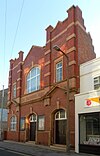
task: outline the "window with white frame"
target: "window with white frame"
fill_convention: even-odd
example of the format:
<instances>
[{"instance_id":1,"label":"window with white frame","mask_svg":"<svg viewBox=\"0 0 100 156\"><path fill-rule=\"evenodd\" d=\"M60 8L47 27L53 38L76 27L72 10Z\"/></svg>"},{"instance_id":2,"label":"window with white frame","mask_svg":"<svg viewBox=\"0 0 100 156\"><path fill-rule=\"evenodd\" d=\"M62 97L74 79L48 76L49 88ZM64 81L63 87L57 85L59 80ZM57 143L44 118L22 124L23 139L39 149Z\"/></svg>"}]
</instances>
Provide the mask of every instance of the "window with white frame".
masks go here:
<instances>
[{"instance_id":1,"label":"window with white frame","mask_svg":"<svg viewBox=\"0 0 100 156\"><path fill-rule=\"evenodd\" d=\"M32 114L29 119L30 122L37 122L37 116L34 114Z\"/></svg>"},{"instance_id":2,"label":"window with white frame","mask_svg":"<svg viewBox=\"0 0 100 156\"><path fill-rule=\"evenodd\" d=\"M15 115L11 117L10 124L10 130L12 131L16 131L16 128L17 120Z\"/></svg>"},{"instance_id":3,"label":"window with white frame","mask_svg":"<svg viewBox=\"0 0 100 156\"><path fill-rule=\"evenodd\" d=\"M33 67L29 73L28 72L27 79L27 93L30 93L34 91L39 90L40 86L40 71L39 67L34 67L34 69Z\"/></svg>"},{"instance_id":4,"label":"window with white frame","mask_svg":"<svg viewBox=\"0 0 100 156\"><path fill-rule=\"evenodd\" d=\"M61 61L57 63L56 66L56 82L58 82L62 80L62 61Z\"/></svg>"},{"instance_id":5,"label":"window with white frame","mask_svg":"<svg viewBox=\"0 0 100 156\"><path fill-rule=\"evenodd\" d=\"M57 111L55 115L55 120L59 120L66 119L66 114L65 110L61 109L62 110Z\"/></svg>"},{"instance_id":6,"label":"window with white frame","mask_svg":"<svg viewBox=\"0 0 100 156\"><path fill-rule=\"evenodd\" d=\"M16 84L14 84L13 87L13 98L16 98Z\"/></svg>"},{"instance_id":7,"label":"window with white frame","mask_svg":"<svg viewBox=\"0 0 100 156\"><path fill-rule=\"evenodd\" d=\"M94 79L94 89L97 90L95 89L100 89L100 76L96 77Z\"/></svg>"}]
</instances>

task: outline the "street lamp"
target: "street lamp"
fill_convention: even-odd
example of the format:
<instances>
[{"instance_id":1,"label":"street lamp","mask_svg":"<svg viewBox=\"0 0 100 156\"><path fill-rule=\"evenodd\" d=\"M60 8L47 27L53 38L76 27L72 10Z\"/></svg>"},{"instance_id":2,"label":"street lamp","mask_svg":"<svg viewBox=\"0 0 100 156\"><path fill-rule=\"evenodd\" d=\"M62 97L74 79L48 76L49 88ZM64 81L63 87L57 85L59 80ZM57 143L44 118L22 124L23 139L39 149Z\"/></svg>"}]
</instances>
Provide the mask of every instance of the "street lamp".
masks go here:
<instances>
[{"instance_id":1,"label":"street lamp","mask_svg":"<svg viewBox=\"0 0 100 156\"><path fill-rule=\"evenodd\" d=\"M66 117L67 115L66 123L67 121L66 126L66 152L70 152L70 134L69 121L69 66L68 68L69 64L69 59L67 55L65 54L67 53L63 53L65 52L61 50L60 47L59 48L56 44L54 47L53 45L53 49L56 49L54 50L59 51L66 57L67 61L67 67L66 68L67 76L66 81L67 79L67 95L66 99L67 97L66 102Z\"/></svg>"}]
</instances>

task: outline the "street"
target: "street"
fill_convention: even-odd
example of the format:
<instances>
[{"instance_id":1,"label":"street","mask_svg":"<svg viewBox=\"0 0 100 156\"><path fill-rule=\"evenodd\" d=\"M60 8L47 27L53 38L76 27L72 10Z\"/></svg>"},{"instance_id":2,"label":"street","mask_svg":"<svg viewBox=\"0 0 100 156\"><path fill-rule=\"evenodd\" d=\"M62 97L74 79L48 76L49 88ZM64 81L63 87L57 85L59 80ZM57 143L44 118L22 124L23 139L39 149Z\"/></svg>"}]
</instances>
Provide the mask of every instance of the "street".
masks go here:
<instances>
[{"instance_id":1,"label":"street","mask_svg":"<svg viewBox=\"0 0 100 156\"><path fill-rule=\"evenodd\" d=\"M30 155L20 153L18 152L13 151L4 149L2 148L0 148L0 156L28 156Z\"/></svg>"},{"instance_id":2,"label":"street","mask_svg":"<svg viewBox=\"0 0 100 156\"><path fill-rule=\"evenodd\" d=\"M84 153L78 153L78 154L73 151L72 150L69 154L65 152L57 150L52 150L50 147L35 145L31 143L22 143L11 141L0 141L0 156L96 156L96 155Z\"/></svg>"}]
</instances>

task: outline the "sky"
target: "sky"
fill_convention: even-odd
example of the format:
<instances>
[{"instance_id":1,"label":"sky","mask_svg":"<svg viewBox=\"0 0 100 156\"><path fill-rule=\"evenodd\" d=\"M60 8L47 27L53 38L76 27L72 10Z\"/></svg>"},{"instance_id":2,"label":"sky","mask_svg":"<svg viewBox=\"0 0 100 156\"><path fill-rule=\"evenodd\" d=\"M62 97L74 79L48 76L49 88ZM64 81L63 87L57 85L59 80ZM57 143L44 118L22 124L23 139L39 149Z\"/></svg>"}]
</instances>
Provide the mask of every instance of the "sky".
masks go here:
<instances>
[{"instance_id":1,"label":"sky","mask_svg":"<svg viewBox=\"0 0 100 156\"><path fill-rule=\"evenodd\" d=\"M45 46L46 42L46 33L45 29L50 25L54 26L55 27L58 21L62 21L68 17L68 15L66 11L73 5L77 6L78 5L82 11L82 13L87 32L90 32L93 42L95 52L97 57L99 57L100 55L99 37L100 35L100 0L0 0L0 90L2 89L2 85L4 85L4 89L8 87L8 83L9 67L10 66L9 61L10 59L14 59L18 57L19 50L24 52L24 59L33 45L41 46Z\"/></svg>"}]
</instances>

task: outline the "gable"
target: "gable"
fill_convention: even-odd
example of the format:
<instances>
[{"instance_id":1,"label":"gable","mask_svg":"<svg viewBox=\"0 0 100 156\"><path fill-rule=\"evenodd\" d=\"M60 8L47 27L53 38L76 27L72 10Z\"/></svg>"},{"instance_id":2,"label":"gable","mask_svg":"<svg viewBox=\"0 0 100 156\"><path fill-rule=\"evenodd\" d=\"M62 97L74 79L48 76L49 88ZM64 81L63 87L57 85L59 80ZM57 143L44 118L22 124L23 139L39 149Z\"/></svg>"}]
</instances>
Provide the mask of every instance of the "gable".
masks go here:
<instances>
[{"instance_id":1,"label":"gable","mask_svg":"<svg viewBox=\"0 0 100 156\"><path fill-rule=\"evenodd\" d=\"M47 98L51 96L52 96L53 93L53 95L59 93L59 91L62 92L64 93L62 94L66 93L66 89L63 87L57 86L53 86L43 97L43 99Z\"/></svg>"}]
</instances>

